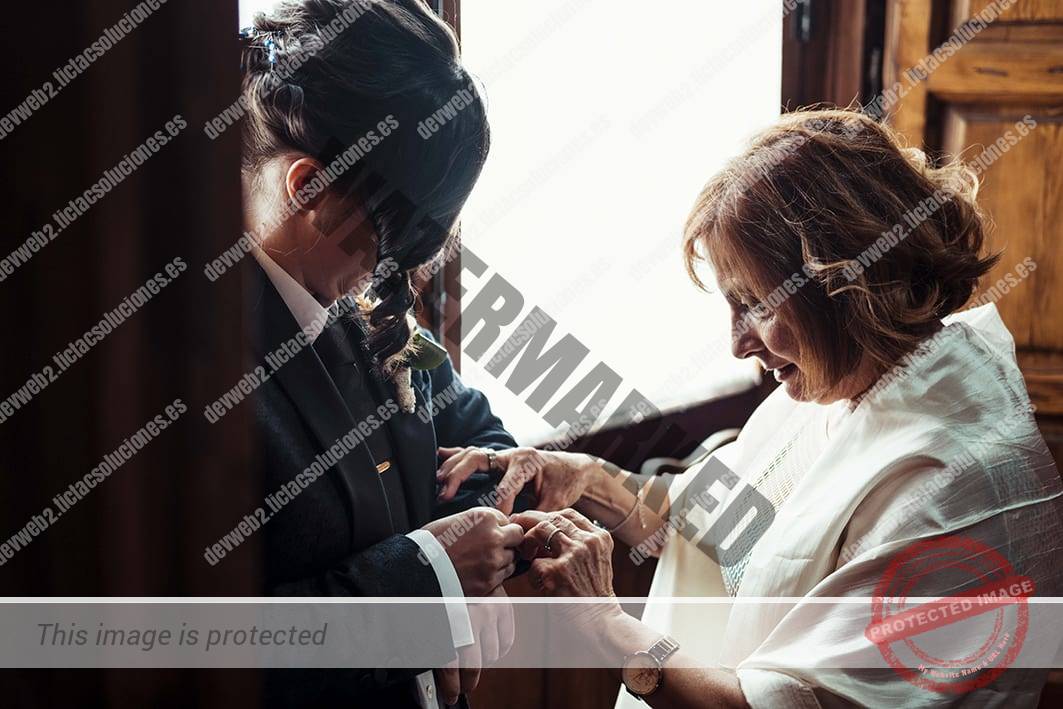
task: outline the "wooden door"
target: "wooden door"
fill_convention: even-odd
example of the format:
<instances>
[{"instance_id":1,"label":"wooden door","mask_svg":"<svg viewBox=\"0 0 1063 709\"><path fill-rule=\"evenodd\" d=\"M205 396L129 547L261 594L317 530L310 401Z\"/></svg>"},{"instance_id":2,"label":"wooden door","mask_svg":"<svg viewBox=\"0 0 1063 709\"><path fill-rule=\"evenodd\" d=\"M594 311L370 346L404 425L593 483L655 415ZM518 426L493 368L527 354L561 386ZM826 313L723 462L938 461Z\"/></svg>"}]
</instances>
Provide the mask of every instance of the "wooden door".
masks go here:
<instances>
[{"instance_id":1,"label":"wooden door","mask_svg":"<svg viewBox=\"0 0 1063 709\"><path fill-rule=\"evenodd\" d=\"M1021 0L999 3L988 0L890 0L887 7L883 86L908 89L889 119L911 142L941 156L960 156L980 170L984 182L978 200L992 220L990 247L1003 253L998 266L984 279L976 299L997 285L999 311L1015 338L1019 362L1044 435L1058 463L1063 459L1063 248L1063 3L1058 0ZM1063 672L1053 672L1042 699L1042 706L1053 705L1063 694ZM951 54L943 63L924 62L925 73L911 70L955 35L967 42L948 45L939 55ZM977 26L964 23L1006 5L1007 9L976 35L969 32ZM1029 257L1037 268L1025 279L1017 279L1016 265ZM1022 137L1016 123L1033 127ZM1006 295L997 284L1005 278ZM1014 288L1006 279L1016 279Z\"/></svg>"},{"instance_id":2,"label":"wooden door","mask_svg":"<svg viewBox=\"0 0 1063 709\"><path fill-rule=\"evenodd\" d=\"M1063 3L1056 0L1019 0L1012 2L981 0L891 0L888 5L884 86L899 84L908 90L894 110L890 121L915 145L925 146L932 154L958 156L985 169L979 201L992 219L991 247L1002 252L1000 264L985 279L978 294L986 293L1002 279L1017 279L1015 287L1005 280L1008 292L996 301L1002 316L1015 337L1020 364L1047 436L1059 461L1063 411L1063 305L1063 23ZM1029 257L1037 269L1026 278L1017 278L1016 265ZM1003 7L1007 8L979 32L979 22ZM1024 137L1016 123L1032 128Z\"/></svg>"}]
</instances>

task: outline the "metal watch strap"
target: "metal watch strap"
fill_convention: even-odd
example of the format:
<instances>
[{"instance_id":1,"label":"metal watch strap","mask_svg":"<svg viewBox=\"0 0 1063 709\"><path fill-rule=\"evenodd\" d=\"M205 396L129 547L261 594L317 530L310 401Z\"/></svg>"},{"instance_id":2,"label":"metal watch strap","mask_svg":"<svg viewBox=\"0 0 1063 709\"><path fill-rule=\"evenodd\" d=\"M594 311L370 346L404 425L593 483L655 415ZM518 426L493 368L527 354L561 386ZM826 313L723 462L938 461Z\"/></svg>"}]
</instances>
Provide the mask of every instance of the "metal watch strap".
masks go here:
<instances>
[{"instance_id":1,"label":"metal watch strap","mask_svg":"<svg viewBox=\"0 0 1063 709\"><path fill-rule=\"evenodd\" d=\"M625 690L632 696L641 702L645 701L644 697L657 691L663 683L663 663L680 648L678 642L669 636L665 635L644 652L635 653L635 655L649 655L657 664L657 685L645 695L635 692L625 681L623 685ZM625 666L628 659L634 655L629 655L625 660Z\"/></svg>"},{"instance_id":2,"label":"metal watch strap","mask_svg":"<svg viewBox=\"0 0 1063 709\"><path fill-rule=\"evenodd\" d=\"M667 659L679 649L679 643L669 636L665 635L645 652L650 655L662 665Z\"/></svg>"}]
</instances>

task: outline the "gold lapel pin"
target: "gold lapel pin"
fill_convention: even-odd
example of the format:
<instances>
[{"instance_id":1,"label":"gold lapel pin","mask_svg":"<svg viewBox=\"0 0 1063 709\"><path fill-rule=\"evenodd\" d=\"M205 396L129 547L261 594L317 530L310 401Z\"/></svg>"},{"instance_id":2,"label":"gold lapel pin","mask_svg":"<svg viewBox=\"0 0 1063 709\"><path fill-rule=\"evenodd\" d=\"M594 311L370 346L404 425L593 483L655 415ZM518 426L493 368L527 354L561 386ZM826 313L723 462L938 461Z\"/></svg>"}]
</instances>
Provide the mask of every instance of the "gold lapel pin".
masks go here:
<instances>
[{"instance_id":1,"label":"gold lapel pin","mask_svg":"<svg viewBox=\"0 0 1063 709\"><path fill-rule=\"evenodd\" d=\"M379 474L383 474L385 472L390 469L391 465L390 461L386 460L376 465L376 469Z\"/></svg>"}]
</instances>

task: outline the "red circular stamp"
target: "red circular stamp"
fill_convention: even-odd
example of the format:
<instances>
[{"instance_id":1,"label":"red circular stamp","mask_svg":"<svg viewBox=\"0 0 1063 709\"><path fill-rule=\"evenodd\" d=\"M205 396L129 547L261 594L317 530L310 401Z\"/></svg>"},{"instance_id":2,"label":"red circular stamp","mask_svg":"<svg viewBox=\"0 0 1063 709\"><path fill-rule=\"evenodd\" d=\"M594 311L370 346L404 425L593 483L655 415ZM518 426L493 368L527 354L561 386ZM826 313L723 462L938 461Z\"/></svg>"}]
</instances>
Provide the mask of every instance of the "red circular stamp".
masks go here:
<instances>
[{"instance_id":1,"label":"red circular stamp","mask_svg":"<svg viewBox=\"0 0 1063 709\"><path fill-rule=\"evenodd\" d=\"M1012 664L1021 651L1029 625L1028 597L1035 591L1031 578L1017 575L1008 560L997 551L976 540L956 535L913 543L893 558L873 594L871 622L864 635L876 645L889 665L906 680L929 691L961 694L989 684ZM940 594L958 589L947 597Z\"/></svg>"}]
</instances>

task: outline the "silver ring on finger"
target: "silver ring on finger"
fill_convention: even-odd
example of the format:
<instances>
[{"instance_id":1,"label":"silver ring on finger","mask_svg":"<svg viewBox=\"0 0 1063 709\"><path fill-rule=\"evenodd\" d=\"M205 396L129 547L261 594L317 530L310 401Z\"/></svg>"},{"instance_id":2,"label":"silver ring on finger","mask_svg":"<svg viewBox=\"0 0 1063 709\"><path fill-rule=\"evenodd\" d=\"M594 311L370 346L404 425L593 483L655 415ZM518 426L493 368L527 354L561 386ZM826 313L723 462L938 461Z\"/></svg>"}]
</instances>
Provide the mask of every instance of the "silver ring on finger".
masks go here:
<instances>
[{"instance_id":1,"label":"silver ring on finger","mask_svg":"<svg viewBox=\"0 0 1063 709\"><path fill-rule=\"evenodd\" d=\"M548 552L552 552L553 550L551 543L554 536L562 531L560 528L555 528L550 534L547 538L544 544L544 549Z\"/></svg>"}]
</instances>

